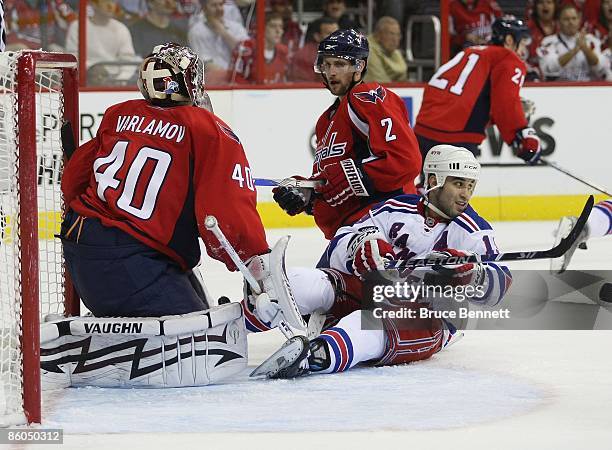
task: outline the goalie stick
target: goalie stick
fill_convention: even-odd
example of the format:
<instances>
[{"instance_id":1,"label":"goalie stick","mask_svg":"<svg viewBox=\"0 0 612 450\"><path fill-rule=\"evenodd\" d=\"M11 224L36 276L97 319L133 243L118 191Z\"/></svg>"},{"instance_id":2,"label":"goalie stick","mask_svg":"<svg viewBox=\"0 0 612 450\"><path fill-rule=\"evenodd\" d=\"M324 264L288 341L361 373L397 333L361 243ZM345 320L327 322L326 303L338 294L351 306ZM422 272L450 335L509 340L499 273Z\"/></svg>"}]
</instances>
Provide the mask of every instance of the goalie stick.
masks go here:
<instances>
[{"instance_id":1,"label":"goalie stick","mask_svg":"<svg viewBox=\"0 0 612 450\"><path fill-rule=\"evenodd\" d=\"M418 267L425 267L451 265L459 265L478 262L483 263L520 260L550 259L559 257L569 250L582 231L593 207L594 203L594 197L590 195L576 223L568 235L560 241L558 245L547 250L543 250L501 253L492 255L478 255L456 256L445 258L427 258L407 260L392 260L385 264L385 269L412 269Z\"/></svg>"},{"instance_id":2,"label":"goalie stick","mask_svg":"<svg viewBox=\"0 0 612 450\"><path fill-rule=\"evenodd\" d=\"M258 295L262 293L259 284L250 271L246 266L219 227L217 219L214 216L210 215L205 218L205 226L207 230L211 231L230 257L233 262L241 273L255 294ZM285 320L281 320L278 325L278 327L285 337L289 339L294 336L293 332Z\"/></svg>"},{"instance_id":3,"label":"goalie stick","mask_svg":"<svg viewBox=\"0 0 612 450\"><path fill-rule=\"evenodd\" d=\"M65 156L66 160L69 160L72 156L77 147L75 141L75 137L72 125L70 121L65 121L62 125L60 129L60 134L62 145L63 152Z\"/></svg>"}]
</instances>

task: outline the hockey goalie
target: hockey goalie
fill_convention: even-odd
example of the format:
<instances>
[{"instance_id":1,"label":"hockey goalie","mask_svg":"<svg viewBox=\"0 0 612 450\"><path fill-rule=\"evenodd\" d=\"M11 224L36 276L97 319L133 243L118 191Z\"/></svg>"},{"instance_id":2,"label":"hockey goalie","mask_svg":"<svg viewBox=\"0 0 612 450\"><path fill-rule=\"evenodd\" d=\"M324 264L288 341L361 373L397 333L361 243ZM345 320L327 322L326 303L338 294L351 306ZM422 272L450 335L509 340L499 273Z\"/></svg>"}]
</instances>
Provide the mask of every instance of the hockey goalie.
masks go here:
<instances>
[{"instance_id":1,"label":"hockey goalie","mask_svg":"<svg viewBox=\"0 0 612 450\"><path fill-rule=\"evenodd\" d=\"M286 239L270 250L256 206L256 193L251 180L249 164L239 139L229 126L213 114L204 87L203 63L190 48L172 44L158 45L141 65L138 86L145 99L122 102L107 109L95 138L76 149L65 167L61 185L67 207L60 234L67 270L82 301L94 316L62 319L41 325L41 366L45 385L74 385L164 387L204 385L223 380L247 367L247 341L242 309L238 302L214 306L193 269L200 261L199 237L212 258L224 262L229 270L236 270L235 264L204 225L205 216L215 216L224 235L260 285L259 294L283 307L292 301L283 267Z\"/></svg>"}]
</instances>

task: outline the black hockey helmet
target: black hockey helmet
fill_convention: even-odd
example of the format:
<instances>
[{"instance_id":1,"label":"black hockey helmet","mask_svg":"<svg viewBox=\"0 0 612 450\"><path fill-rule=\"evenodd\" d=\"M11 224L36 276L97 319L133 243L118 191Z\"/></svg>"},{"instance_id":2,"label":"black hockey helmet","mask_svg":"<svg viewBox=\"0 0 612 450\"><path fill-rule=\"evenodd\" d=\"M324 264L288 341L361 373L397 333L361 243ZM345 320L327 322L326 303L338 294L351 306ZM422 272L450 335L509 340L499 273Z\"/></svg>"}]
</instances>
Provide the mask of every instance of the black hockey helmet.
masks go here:
<instances>
[{"instance_id":1,"label":"black hockey helmet","mask_svg":"<svg viewBox=\"0 0 612 450\"><path fill-rule=\"evenodd\" d=\"M187 105L204 106L208 97L204 91L204 72L202 60L188 47L173 43L165 43L154 48L151 54L146 57L140 67L137 84L144 98L153 104L159 106L170 106Z\"/></svg>"},{"instance_id":2,"label":"black hockey helmet","mask_svg":"<svg viewBox=\"0 0 612 450\"><path fill-rule=\"evenodd\" d=\"M492 25L492 30L491 43L495 45L503 45L506 36L511 35L517 45L523 38L529 38L530 34L529 28L523 20L518 19L513 16L504 16L506 17L499 18L494 21Z\"/></svg>"},{"instance_id":3,"label":"black hockey helmet","mask_svg":"<svg viewBox=\"0 0 612 450\"><path fill-rule=\"evenodd\" d=\"M361 74L365 74L369 52L369 46L367 38L361 33L352 29L344 29L335 31L319 43L317 54L314 66L315 72L322 73L321 66L325 57L335 57L345 59L355 64L360 60L364 61L364 68Z\"/></svg>"}]
</instances>

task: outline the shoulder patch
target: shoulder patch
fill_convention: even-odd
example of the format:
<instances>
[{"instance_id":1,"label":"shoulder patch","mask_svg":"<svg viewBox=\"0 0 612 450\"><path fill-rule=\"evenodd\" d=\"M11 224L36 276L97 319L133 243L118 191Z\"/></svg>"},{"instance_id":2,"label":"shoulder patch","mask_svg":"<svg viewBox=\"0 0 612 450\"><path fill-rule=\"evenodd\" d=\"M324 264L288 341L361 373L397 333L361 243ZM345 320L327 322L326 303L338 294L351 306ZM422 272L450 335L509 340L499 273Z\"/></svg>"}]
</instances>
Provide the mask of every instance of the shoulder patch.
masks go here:
<instances>
[{"instance_id":1,"label":"shoulder patch","mask_svg":"<svg viewBox=\"0 0 612 450\"><path fill-rule=\"evenodd\" d=\"M372 89L366 92L358 92L352 93L355 97L363 102L373 103L375 104L379 99L381 103L384 102L386 95L386 91L383 87L379 85L374 89Z\"/></svg>"},{"instance_id":2,"label":"shoulder patch","mask_svg":"<svg viewBox=\"0 0 612 450\"><path fill-rule=\"evenodd\" d=\"M235 141L239 144L241 144L241 143L237 135L227 126L217 121L216 122L218 127L230 138Z\"/></svg>"}]
</instances>

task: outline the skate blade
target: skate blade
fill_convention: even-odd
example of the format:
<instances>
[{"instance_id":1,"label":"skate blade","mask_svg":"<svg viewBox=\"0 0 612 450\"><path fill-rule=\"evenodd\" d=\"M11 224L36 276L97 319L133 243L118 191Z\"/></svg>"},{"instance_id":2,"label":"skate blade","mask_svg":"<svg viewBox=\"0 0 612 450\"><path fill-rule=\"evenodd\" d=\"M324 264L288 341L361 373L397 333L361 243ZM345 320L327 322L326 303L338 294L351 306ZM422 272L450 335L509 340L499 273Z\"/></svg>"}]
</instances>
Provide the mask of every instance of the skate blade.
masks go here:
<instances>
[{"instance_id":1,"label":"skate blade","mask_svg":"<svg viewBox=\"0 0 612 450\"><path fill-rule=\"evenodd\" d=\"M297 336L290 339L278 350L251 372L250 377L259 377L264 376L268 378L274 377L277 374L283 369L291 365L302 353L304 349L304 341Z\"/></svg>"}]
</instances>

